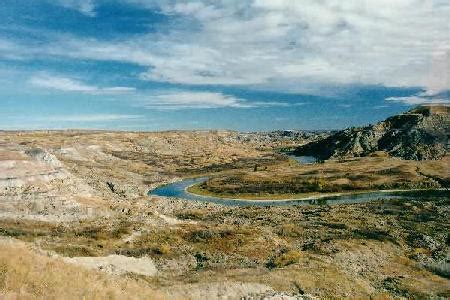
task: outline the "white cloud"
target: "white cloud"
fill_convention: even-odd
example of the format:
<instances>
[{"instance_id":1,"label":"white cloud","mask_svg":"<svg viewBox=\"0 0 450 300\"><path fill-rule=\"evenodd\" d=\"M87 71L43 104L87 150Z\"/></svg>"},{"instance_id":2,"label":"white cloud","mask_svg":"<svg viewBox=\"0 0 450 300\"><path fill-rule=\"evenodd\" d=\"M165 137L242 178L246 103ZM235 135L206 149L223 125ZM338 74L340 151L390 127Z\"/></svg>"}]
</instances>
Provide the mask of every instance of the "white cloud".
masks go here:
<instances>
[{"instance_id":1,"label":"white cloud","mask_svg":"<svg viewBox=\"0 0 450 300\"><path fill-rule=\"evenodd\" d=\"M142 98L138 105L148 108L165 109L175 109L198 108L209 108L230 107L241 108L252 107L252 105L241 99L219 93L211 92L201 92L179 91L177 92L168 92Z\"/></svg>"},{"instance_id":2,"label":"white cloud","mask_svg":"<svg viewBox=\"0 0 450 300\"><path fill-rule=\"evenodd\" d=\"M96 16L94 0L57 0L56 2L60 5L67 8L76 10L85 15L90 17L94 17Z\"/></svg>"},{"instance_id":3,"label":"white cloud","mask_svg":"<svg viewBox=\"0 0 450 300\"><path fill-rule=\"evenodd\" d=\"M6 51L10 52L14 47L14 46L10 41L2 39L0 39L0 51L3 52L8 52Z\"/></svg>"},{"instance_id":4,"label":"white cloud","mask_svg":"<svg viewBox=\"0 0 450 300\"><path fill-rule=\"evenodd\" d=\"M95 122L112 121L123 120L140 119L143 117L139 115L112 114L81 114L77 115L55 115L46 117L43 121L52 122Z\"/></svg>"},{"instance_id":5,"label":"white cloud","mask_svg":"<svg viewBox=\"0 0 450 300\"><path fill-rule=\"evenodd\" d=\"M447 89L428 89L411 96L403 97L389 97L384 100L398 102L410 105L427 104L446 104L450 103L449 95L448 97L447 93Z\"/></svg>"},{"instance_id":6,"label":"white cloud","mask_svg":"<svg viewBox=\"0 0 450 300\"><path fill-rule=\"evenodd\" d=\"M139 96L139 100L136 101L136 105L141 107L164 110L193 109L220 108L226 107L237 108L267 107L278 106L288 106L288 103L272 101L266 102L254 101L250 101L242 99L216 92L203 92L181 91L168 91L162 92L156 95L146 96Z\"/></svg>"},{"instance_id":7,"label":"white cloud","mask_svg":"<svg viewBox=\"0 0 450 300\"><path fill-rule=\"evenodd\" d=\"M432 96L444 91L450 90L450 45L449 47L440 49L436 49L433 53L431 64L429 70L425 79L425 85L428 89L424 92L426 96ZM450 39L450 35L448 38Z\"/></svg>"},{"instance_id":8,"label":"white cloud","mask_svg":"<svg viewBox=\"0 0 450 300\"><path fill-rule=\"evenodd\" d=\"M435 97L426 97L420 94L417 94L419 95L415 95L406 97L389 97L385 99L388 101L398 102L410 105L429 104L450 104L450 99Z\"/></svg>"},{"instance_id":9,"label":"white cloud","mask_svg":"<svg viewBox=\"0 0 450 300\"><path fill-rule=\"evenodd\" d=\"M93 94L109 94L126 93L135 91L135 88L129 87L101 87L90 85L85 84L81 82L70 78L50 75L46 74L39 74L41 75L36 75L29 79L29 83L34 86L37 87L56 90L68 92L77 92Z\"/></svg>"},{"instance_id":10,"label":"white cloud","mask_svg":"<svg viewBox=\"0 0 450 300\"><path fill-rule=\"evenodd\" d=\"M12 41L0 38L0 59L14 60L18 60L22 59L27 56L24 52L24 47L13 42Z\"/></svg>"},{"instance_id":11,"label":"white cloud","mask_svg":"<svg viewBox=\"0 0 450 300\"><path fill-rule=\"evenodd\" d=\"M405 104L414 105L432 103L449 104L450 100L446 92L450 91L450 48L446 49L434 50L429 70L424 76L424 84L425 90L414 95L406 97L391 97L385 99L388 101L400 102Z\"/></svg>"}]
</instances>

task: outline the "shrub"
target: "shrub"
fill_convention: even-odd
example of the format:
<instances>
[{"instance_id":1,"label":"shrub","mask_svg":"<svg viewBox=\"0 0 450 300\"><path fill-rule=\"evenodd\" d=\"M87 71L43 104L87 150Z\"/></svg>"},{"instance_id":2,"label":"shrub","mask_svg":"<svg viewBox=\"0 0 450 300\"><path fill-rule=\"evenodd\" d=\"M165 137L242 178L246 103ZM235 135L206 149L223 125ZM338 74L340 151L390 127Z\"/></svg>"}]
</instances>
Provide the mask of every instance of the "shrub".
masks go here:
<instances>
[{"instance_id":1,"label":"shrub","mask_svg":"<svg viewBox=\"0 0 450 300\"><path fill-rule=\"evenodd\" d=\"M171 247L167 244L162 244L160 245L155 248L155 252L158 254L162 255L166 255L170 253L171 249Z\"/></svg>"},{"instance_id":2,"label":"shrub","mask_svg":"<svg viewBox=\"0 0 450 300\"><path fill-rule=\"evenodd\" d=\"M193 209L185 211L177 214L177 218L184 219L198 220L202 220L207 216L208 212L207 210L201 209Z\"/></svg>"},{"instance_id":3,"label":"shrub","mask_svg":"<svg viewBox=\"0 0 450 300\"><path fill-rule=\"evenodd\" d=\"M301 237L302 233L303 233L303 229L296 226L297 225L291 224L283 224L276 233L280 236L287 237L292 237L294 238Z\"/></svg>"},{"instance_id":4,"label":"shrub","mask_svg":"<svg viewBox=\"0 0 450 300\"><path fill-rule=\"evenodd\" d=\"M270 269L284 267L293 264L298 263L302 256L303 256L301 252L297 250L282 250L280 255L269 260L269 262L265 265Z\"/></svg>"},{"instance_id":5,"label":"shrub","mask_svg":"<svg viewBox=\"0 0 450 300\"><path fill-rule=\"evenodd\" d=\"M372 229L358 229L353 232L354 237L357 238L369 239L373 240L384 241L390 241L396 243L395 239L387 232L382 230Z\"/></svg>"},{"instance_id":6,"label":"shrub","mask_svg":"<svg viewBox=\"0 0 450 300\"><path fill-rule=\"evenodd\" d=\"M194 256L196 260L197 264L196 268L199 270L205 268L206 264L206 262L210 260L210 258L204 253L197 252Z\"/></svg>"}]
</instances>

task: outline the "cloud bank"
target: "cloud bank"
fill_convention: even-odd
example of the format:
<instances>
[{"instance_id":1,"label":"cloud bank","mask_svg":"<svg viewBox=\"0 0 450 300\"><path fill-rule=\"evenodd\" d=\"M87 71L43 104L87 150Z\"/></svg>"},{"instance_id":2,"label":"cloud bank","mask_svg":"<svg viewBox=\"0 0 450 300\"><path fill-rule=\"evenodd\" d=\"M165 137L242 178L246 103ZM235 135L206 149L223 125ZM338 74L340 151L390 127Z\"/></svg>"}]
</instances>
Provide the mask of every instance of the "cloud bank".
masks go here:
<instances>
[{"instance_id":1,"label":"cloud bank","mask_svg":"<svg viewBox=\"0 0 450 300\"><path fill-rule=\"evenodd\" d=\"M253 0L249 1L227 0L166 1L160 0L118 0L113 2L98 0L43 0L49 5L59 5L58 14L67 14L68 23L61 22L65 27L61 30L50 20L39 19L39 5L32 6L27 19L34 17L35 23L24 22L18 26L11 26L11 32L0 37L0 62L7 62L2 69L17 63L17 71L29 69L24 81L31 88L92 95L124 94L131 105L155 109L222 108L242 108L302 105L275 101L267 97L261 102L244 99L245 94L230 95L226 88L283 92L290 91L326 95L338 88L368 86L423 88L421 92L405 97L387 97L388 101L412 104L436 102L448 103L450 86L450 2L445 0L376 0L354 1L328 0ZM107 35L95 30L95 24L116 24L110 16L119 9L125 9L130 23L148 18L131 18L133 12L147 16L165 16L154 23L145 24L149 30L132 32L122 31L116 36L113 28ZM124 65L135 67L126 83L137 87L120 86L121 73L125 69ZM83 76L86 72L96 76L109 83L104 86L87 81ZM52 70L59 63L70 67ZM349 108L351 104L346 103L339 106ZM104 64L100 71L95 67Z\"/></svg>"},{"instance_id":2,"label":"cloud bank","mask_svg":"<svg viewBox=\"0 0 450 300\"><path fill-rule=\"evenodd\" d=\"M259 0L251 1L147 1L129 0L131 4L150 9L157 9L163 13L182 17L187 26L169 26L167 34L148 34L116 42L66 38L48 50L53 54L80 58L129 62L150 67L141 77L146 80L185 84L288 86L311 84L378 84L388 86L410 87L415 86L431 89L449 89L449 68L440 67L442 61L448 67L450 49L449 2L438 0L405 0L393 1L383 0L351 1L326 0L322 1Z\"/></svg>"}]
</instances>

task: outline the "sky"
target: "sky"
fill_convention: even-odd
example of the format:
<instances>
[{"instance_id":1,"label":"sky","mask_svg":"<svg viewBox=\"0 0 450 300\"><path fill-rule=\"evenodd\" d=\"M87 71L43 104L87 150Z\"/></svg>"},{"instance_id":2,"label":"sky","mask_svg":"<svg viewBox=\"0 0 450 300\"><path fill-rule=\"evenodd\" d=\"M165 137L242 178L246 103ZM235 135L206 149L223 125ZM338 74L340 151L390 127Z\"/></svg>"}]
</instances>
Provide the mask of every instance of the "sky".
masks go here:
<instances>
[{"instance_id":1,"label":"sky","mask_svg":"<svg viewBox=\"0 0 450 300\"><path fill-rule=\"evenodd\" d=\"M27 129L96 129L115 130L228 129L244 131L335 129L372 124L422 103L450 103L450 0L194 0L190 1L174 0L0 0L0 130Z\"/></svg>"}]
</instances>

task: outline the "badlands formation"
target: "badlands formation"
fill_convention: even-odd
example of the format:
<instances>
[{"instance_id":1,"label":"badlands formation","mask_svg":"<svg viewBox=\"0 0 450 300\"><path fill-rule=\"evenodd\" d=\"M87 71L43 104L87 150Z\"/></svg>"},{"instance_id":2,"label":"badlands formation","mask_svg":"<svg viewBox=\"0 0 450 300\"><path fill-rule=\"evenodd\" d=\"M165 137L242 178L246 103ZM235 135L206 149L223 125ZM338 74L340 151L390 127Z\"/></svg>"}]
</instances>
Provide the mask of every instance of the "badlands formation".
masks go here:
<instances>
[{"instance_id":1,"label":"badlands formation","mask_svg":"<svg viewBox=\"0 0 450 300\"><path fill-rule=\"evenodd\" d=\"M180 131L148 133L89 131L0 132L0 297L48 298L59 297L78 299L82 298L231 299L307 299L329 297L376 298L449 297L449 201L444 192L422 198L326 206L234 207L147 195L148 191L160 185L189 177L206 175L229 176L235 172L253 173L258 178L275 178L293 163L276 149L290 149L325 137L330 133L301 133L285 132L245 134L227 131ZM406 180L408 174L443 188L448 179L448 154L439 159L431 162L410 162L395 158L359 158L355 161L329 161L309 167L303 176L315 176L343 166L345 176L353 165L364 166L367 159L372 166L384 160L397 166L397 181ZM426 177L417 170L429 172Z\"/></svg>"}]
</instances>

